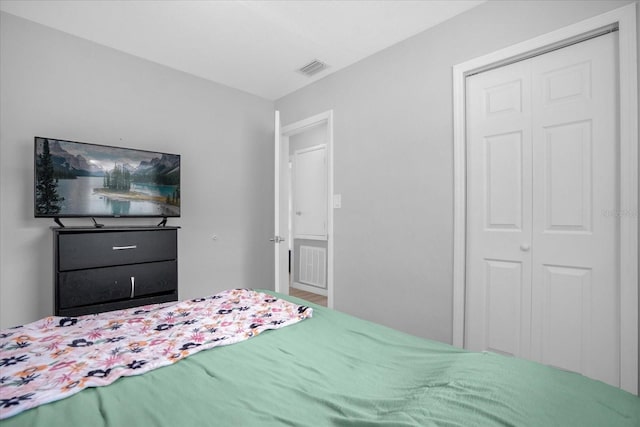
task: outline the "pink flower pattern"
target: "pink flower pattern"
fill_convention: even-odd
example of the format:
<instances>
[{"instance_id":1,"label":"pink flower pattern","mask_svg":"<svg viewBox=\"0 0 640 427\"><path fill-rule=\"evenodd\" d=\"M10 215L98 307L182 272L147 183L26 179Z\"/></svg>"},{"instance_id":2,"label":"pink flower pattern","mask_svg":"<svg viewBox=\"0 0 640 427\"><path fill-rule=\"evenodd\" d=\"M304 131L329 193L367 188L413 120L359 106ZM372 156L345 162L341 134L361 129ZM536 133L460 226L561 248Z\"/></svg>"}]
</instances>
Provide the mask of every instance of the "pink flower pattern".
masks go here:
<instances>
[{"instance_id":1,"label":"pink flower pattern","mask_svg":"<svg viewBox=\"0 0 640 427\"><path fill-rule=\"evenodd\" d=\"M124 376L136 375L174 363L196 352L218 346L233 344L257 335L265 330L282 328L312 316L312 309L285 301L268 294L246 289L233 289L208 297L174 303L158 304L73 318L52 316L23 326L0 330L0 367L3 377L0 386L0 419L7 418L39 405L68 397L88 387L105 386ZM37 369L39 375L30 381L20 381L20 374Z\"/></svg>"}]
</instances>

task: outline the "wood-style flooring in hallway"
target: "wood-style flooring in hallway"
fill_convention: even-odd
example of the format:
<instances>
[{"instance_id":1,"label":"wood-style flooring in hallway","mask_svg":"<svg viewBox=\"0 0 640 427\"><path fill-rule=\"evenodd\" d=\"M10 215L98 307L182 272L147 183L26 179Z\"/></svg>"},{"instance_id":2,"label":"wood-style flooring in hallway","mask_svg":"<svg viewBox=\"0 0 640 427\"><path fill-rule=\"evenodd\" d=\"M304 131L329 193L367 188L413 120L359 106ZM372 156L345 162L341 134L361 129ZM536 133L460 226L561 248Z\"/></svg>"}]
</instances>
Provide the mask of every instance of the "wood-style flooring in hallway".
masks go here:
<instances>
[{"instance_id":1,"label":"wood-style flooring in hallway","mask_svg":"<svg viewBox=\"0 0 640 427\"><path fill-rule=\"evenodd\" d=\"M327 297L317 294L297 289L290 287L289 292L290 295L325 307L327 306Z\"/></svg>"}]
</instances>

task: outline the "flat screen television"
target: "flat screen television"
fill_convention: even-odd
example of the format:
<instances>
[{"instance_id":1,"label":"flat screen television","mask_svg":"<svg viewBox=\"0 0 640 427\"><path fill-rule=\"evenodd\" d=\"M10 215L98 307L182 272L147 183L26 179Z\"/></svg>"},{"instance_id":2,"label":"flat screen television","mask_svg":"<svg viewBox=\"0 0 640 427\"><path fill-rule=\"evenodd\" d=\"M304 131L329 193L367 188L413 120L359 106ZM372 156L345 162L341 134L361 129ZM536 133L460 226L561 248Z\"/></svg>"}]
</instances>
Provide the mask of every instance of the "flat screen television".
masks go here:
<instances>
[{"instance_id":1,"label":"flat screen television","mask_svg":"<svg viewBox=\"0 0 640 427\"><path fill-rule=\"evenodd\" d=\"M35 169L34 190L34 207L35 217L69 218L74 217L180 217L180 155L70 141L51 138L35 137L34 150Z\"/></svg>"}]
</instances>

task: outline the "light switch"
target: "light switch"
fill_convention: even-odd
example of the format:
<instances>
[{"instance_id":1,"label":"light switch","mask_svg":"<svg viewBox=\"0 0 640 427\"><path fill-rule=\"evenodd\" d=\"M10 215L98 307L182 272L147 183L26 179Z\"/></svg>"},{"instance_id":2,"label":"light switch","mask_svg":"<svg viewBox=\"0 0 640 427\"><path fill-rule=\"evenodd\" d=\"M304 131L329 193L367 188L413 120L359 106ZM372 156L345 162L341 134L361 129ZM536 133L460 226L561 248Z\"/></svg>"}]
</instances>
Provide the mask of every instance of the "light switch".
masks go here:
<instances>
[{"instance_id":1,"label":"light switch","mask_svg":"<svg viewBox=\"0 0 640 427\"><path fill-rule=\"evenodd\" d=\"M334 194L333 197L333 206L336 210L337 209L341 208L341 194Z\"/></svg>"}]
</instances>

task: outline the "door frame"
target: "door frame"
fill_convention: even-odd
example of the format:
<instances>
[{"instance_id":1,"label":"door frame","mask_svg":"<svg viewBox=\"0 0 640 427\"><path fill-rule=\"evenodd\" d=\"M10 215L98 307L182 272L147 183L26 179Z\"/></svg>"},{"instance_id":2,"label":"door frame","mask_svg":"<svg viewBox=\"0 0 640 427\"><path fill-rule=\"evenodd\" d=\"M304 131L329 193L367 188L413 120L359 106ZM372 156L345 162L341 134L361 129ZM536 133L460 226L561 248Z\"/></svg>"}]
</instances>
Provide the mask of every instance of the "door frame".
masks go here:
<instances>
[{"instance_id":1,"label":"door frame","mask_svg":"<svg viewBox=\"0 0 640 427\"><path fill-rule=\"evenodd\" d=\"M464 347L466 267L467 246L466 241L466 118L465 111L466 89L465 78L469 75L504 65L561 47L587 38L603 28L618 25L619 70L619 132L620 140L619 169L620 187L618 212L614 213L620 217L620 297L619 301L620 317L620 387L637 395L638 391L638 217L638 80L636 60L637 55L636 28L636 2L535 38L453 66L454 146L454 228L453 257L453 346Z\"/></svg>"},{"instance_id":2,"label":"door frame","mask_svg":"<svg viewBox=\"0 0 640 427\"><path fill-rule=\"evenodd\" d=\"M278 152L284 147L288 147L289 143L283 143L284 139L288 142L289 137L303 132L317 126L327 126L326 154L327 160L327 304L329 308L333 308L334 304L334 287L333 274L334 270L333 220L334 215L333 202L334 183L333 144L333 110L329 110L282 127L276 130L278 147L275 154L277 158L282 153ZM280 291L280 283L276 280L275 289L276 292ZM290 197L290 195L279 194L279 197ZM276 269L280 268L276 264ZM279 218L274 219L277 222ZM280 215L284 214L280 211Z\"/></svg>"}]
</instances>

